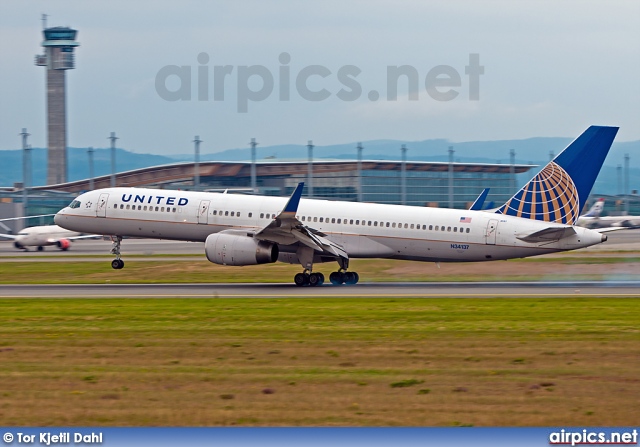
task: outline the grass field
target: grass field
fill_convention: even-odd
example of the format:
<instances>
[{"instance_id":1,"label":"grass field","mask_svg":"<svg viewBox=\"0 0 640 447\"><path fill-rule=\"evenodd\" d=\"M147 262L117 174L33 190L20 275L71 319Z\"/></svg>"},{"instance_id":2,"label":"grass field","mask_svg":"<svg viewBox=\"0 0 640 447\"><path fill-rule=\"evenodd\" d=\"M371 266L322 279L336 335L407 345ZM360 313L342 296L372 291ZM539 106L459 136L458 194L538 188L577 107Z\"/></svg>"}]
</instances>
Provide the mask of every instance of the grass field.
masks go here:
<instances>
[{"instance_id":1,"label":"grass field","mask_svg":"<svg viewBox=\"0 0 640 447\"><path fill-rule=\"evenodd\" d=\"M275 425L280 426L547 426L596 425L631 426L640 423L640 300L565 297L560 299L336 299L0 299L0 425L165 426Z\"/></svg>"}]
</instances>

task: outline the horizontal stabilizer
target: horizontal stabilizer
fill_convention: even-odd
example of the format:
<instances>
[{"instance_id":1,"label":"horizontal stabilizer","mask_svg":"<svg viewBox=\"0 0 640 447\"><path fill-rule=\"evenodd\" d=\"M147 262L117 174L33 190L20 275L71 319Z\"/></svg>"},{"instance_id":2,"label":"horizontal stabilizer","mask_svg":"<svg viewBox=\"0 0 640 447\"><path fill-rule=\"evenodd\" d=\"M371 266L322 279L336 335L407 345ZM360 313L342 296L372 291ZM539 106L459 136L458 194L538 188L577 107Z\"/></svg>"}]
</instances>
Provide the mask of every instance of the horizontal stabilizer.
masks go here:
<instances>
[{"instance_id":1,"label":"horizontal stabilizer","mask_svg":"<svg viewBox=\"0 0 640 447\"><path fill-rule=\"evenodd\" d=\"M549 227L524 236L517 236L517 238L523 241L528 242L534 243L541 242L551 242L559 240L576 234L575 228L571 227Z\"/></svg>"}]
</instances>

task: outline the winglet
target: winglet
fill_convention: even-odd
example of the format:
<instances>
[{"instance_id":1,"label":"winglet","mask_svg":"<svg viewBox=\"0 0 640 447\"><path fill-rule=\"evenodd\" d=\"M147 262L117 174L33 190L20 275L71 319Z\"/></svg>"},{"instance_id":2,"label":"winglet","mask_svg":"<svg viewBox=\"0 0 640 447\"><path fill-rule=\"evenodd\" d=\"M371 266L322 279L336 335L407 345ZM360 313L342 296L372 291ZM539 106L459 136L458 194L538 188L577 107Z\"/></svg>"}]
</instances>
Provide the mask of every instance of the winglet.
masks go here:
<instances>
[{"instance_id":1,"label":"winglet","mask_svg":"<svg viewBox=\"0 0 640 447\"><path fill-rule=\"evenodd\" d=\"M281 214L284 213L291 213L295 214L298 208L304 185L304 182L300 182L295 189L292 194L289 200L285 206Z\"/></svg>"},{"instance_id":2,"label":"winglet","mask_svg":"<svg viewBox=\"0 0 640 447\"><path fill-rule=\"evenodd\" d=\"M489 192L490 188L485 188L478 197L473 203L469 209L470 210L482 210L484 203Z\"/></svg>"}]
</instances>

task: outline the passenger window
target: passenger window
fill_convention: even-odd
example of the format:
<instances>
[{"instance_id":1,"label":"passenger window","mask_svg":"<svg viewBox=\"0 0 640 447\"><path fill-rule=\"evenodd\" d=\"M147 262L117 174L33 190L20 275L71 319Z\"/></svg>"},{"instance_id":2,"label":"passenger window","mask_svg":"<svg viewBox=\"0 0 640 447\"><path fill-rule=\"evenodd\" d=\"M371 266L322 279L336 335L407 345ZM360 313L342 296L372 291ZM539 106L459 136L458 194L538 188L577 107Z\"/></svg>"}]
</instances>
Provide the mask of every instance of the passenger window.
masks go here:
<instances>
[{"instance_id":1,"label":"passenger window","mask_svg":"<svg viewBox=\"0 0 640 447\"><path fill-rule=\"evenodd\" d=\"M235 212L232 211L231 213L231 217L234 217L235 213Z\"/></svg>"},{"instance_id":2,"label":"passenger window","mask_svg":"<svg viewBox=\"0 0 640 447\"><path fill-rule=\"evenodd\" d=\"M439 226L435 226L435 231L439 231Z\"/></svg>"},{"instance_id":3,"label":"passenger window","mask_svg":"<svg viewBox=\"0 0 640 447\"><path fill-rule=\"evenodd\" d=\"M424 230L426 230L426 225L423 225L422 228Z\"/></svg>"},{"instance_id":4,"label":"passenger window","mask_svg":"<svg viewBox=\"0 0 640 447\"><path fill-rule=\"evenodd\" d=\"M114 209L117 209L118 208L118 204L115 204L114 207Z\"/></svg>"},{"instance_id":5,"label":"passenger window","mask_svg":"<svg viewBox=\"0 0 640 447\"><path fill-rule=\"evenodd\" d=\"M313 222L317 222L317 217L313 217Z\"/></svg>"},{"instance_id":6,"label":"passenger window","mask_svg":"<svg viewBox=\"0 0 640 447\"><path fill-rule=\"evenodd\" d=\"M264 213L261 213L260 216L260 218L264 218Z\"/></svg>"},{"instance_id":7,"label":"passenger window","mask_svg":"<svg viewBox=\"0 0 640 447\"><path fill-rule=\"evenodd\" d=\"M371 226L372 225L372 221L368 221L368 226Z\"/></svg>"},{"instance_id":8,"label":"passenger window","mask_svg":"<svg viewBox=\"0 0 640 447\"><path fill-rule=\"evenodd\" d=\"M140 205L138 205L138 210L142 210L142 206Z\"/></svg>"},{"instance_id":9,"label":"passenger window","mask_svg":"<svg viewBox=\"0 0 640 447\"><path fill-rule=\"evenodd\" d=\"M301 220L304 222L305 220L305 215L304 217L303 215Z\"/></svg>"},{"instance_id":10,"label":"passenger window","mask_svg":"<svg viewBox=\"0 0 640 447\"><path fill-rule=\"evenodd\" d=\"M147 211L147 207L146 204L143 208L144 211Z\"/></svg>"},{"instance_id":11,"label":"passenger window","mask_svg":"<svg viewBox=\"0 0 640 447\"><path fill-rule=\"evenodd\" d=\"M451 227L447 227L447 231L450 232L451 231Z\"/></svg>"},{"instance_id":12,"label":"passenger window","mask_svg":"<svg viewBox=\"0 0 640 447\"><path fill-rule=\"evenodd\" d=\"M392 224L392 228L396 228L396 224L394 221Z\"/></svg>"},{"instance_id":13,"label":"passenger window","mask_svg":"<svg viewBox=\"0 0 640 447\"><path fill-rule=\"evenodd\" d=\"M453 231L456 232L457 232L457 227L453 227Z\"/></svg>"},{"instance_id":14,"label":"passenger window","mask_svg":"<svg viewBox=\"0 0 640 447\"><path fill-rule=\"evenodd\" d=\"M410 227L410 229L414 229L414 224L411 224Z\"/></svg>"},{"instance_id":15,"label":"passenger window","mask_svg":"<svg viewBox=\"0 0 640 447\"><path fill-rule=\"evenodd\" d=\"M357 225L361 224L360 223L360 220L356 220L355 223Z\"/></svg>"},{"instance_id":16,"label":"passenger window","mask_svg":"<svg viewBox=\"0 0 640 447\"><path fill-rule=\"evenodd\" d=\"M354 221L353 219L350 219L350 223L351 225L355 222Z\"/></svg>"},{"instance_id":17,"label":"passenger window","mask_svg":"<svg viewBox=\"0 0 640 447\"><path fill-rule=\"evenodd\" d=\"M251 211L248 215L249 219L250 218L252 217L252 213Z\"/></svg>"},{"instance_id":18,"label":"passenger window","mask_svg":"<svg viewBox=\"0 0 640 447\"><path fill-rule=\"evenodd\" d=\"M340 224L341 223L341 219L337 219L337 223Z\"/></svg>"},{"instance_id":19,"label":"passenger window","mask_svg":"<svg viewBox=\"0 0 640 447\"><path fill-rule=\"evenodd\" d=\"M165 208L163 207L161 207L161 212L164 212L165 210Z\"/></svg>"},{"instance_id":20,"label":"passenger window","mask_svg":"<svg viewBox=\"0 0 640 447\"><path fill-rule=\"evenodd\" d=\"M120 209L123 209L124 207L124 205L122 204L120 204Z\"/></svg>"},{"instance_id":21,"label":"passenger window","mask_svg":"<svg viewBox=\"0 0 640 447\"><path fill-rule=\"evenodd\" d=\"M176 212L176 208L174 207L172 210L172 212L176 213L174 212Z\"/></svg>"},{"instance_id":22,"label":"passenger window","mask_svg":"<svg viewBox=\"0 0 640 447\"><path fill-rule=\"evenodd\" d=\"M320 220L318 221L322 223L323 221L323 217L321 217L318 219Z\"/></svg>"},{"instance_id":23,"label":"passenger window","mask_svg":"<svg viewBox=\"0 0 640 447\"><path fill-rule=\"evenodd\" d=\"M467 228L466 231L466 233L469 233L470 232L470 228Z\"/></svg>"},{"instance_id":24,"label":"passenger window","mask_svg":"<svg viewBox=\"0 0 640 447\"><path fill-rule=\"evenodd\" d=\"M213 213L214 216L218 215L217 214L217 210L214 210Z\"/></svg>"},{"instance_id":25,"label":"passenger window","mask_svg":"<svg viewBox=\"0 0 640 447\"><path fill-rule=\"evenodd\" d=\"M429 225L429 230L433 230L433 225Z\"/></svg>"},{"instance_id":26,"label":"passenger window","mask_svg":"<svg viewBox=\"0 0 640 447\"><path fill-rule=\"evenodd\" d=\"M159 208L157 205L155 208L156 213L158 210L159 212Z\"/></svg>"},{"instance_id":27,"label":"passenger window","mask_svg":"<svg viewBox=\"0 0 640 447\"><path fill-rule=\"evenodd\" d=\"M229 215L229 211L225 211L225 216L228 216Z\"/></svg>"},{"instance_id":28,"label":"passenger window","mask_svg":"<svg viewBox=\"0 0 640 447\"><path fill-rule=\"evenodd\" d=\"M331 221L331 223L336 223L336 219L334 218L332 218Z\"/></svg>"},{"instance_id":29,"label":"passenger window","mask_svg":"<svg viewBox=\"0 0 640 447\"><path fill-rule=\"evenodd\" d=\"M128 210L130 209L130 205L128 203L126 206L127 211Z\"/></svg>"},{"instance_id":30,"label":"passenger window","mask_svg":"<svg viewBox=\"0 0 640 447\"><path fill-rule=\"evenodd\" d=\"M386 222L386 226L387 228L391 225L390 224L389 222Z\"/></svg>"},{"instance_id":31,"label":"passenger window","mask_svg":"<svg viewBox=\"0 0 640 447\"><path fill-rule=\"evenodd\" d=\"M240 211L239 213L238 211L236 214L236 217L240 217L241 215Z\"/></svg>"},{"instance_id":32,"label":"passenger window","mask_svg":"<svg viewBox=\"0 0 640 447\"><path fill-rule=\"evenodd\" d=\"M406 229L408 228L408 224L406 222L404 225L405 230Z\"/></svg>"}]
</instances>

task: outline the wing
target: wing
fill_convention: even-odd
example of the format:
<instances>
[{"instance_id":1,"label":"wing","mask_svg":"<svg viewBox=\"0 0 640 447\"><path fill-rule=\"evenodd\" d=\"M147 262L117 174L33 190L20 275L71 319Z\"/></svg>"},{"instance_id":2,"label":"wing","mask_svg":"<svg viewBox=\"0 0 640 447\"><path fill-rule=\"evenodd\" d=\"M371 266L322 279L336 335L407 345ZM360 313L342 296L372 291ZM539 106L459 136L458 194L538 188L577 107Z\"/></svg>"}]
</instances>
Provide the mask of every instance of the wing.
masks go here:
<instances>
[{"instance_id":1,"label":"wing","mask_svg":"<svg viewBox=\"0 0 640 447\"><path fill-rule=\"evenodd\" d=\"M346 251L339 245L327 239L325 234L306 226L296 218L296 214L302 193L304 183L300 182L296 188L282 211L267 226L260 230L255 234L255 238L269 241L285 245L291 245L299 243L309 247L323 254L338 257L348 258Z\"/></svg>"},{"instance_id":2,"label":"wing","mask_svg":"<svg viewBox=\"0 0 640 447\"><path fill-rule=\"evenodd\" d=\"M64 240L73 241L77 240L95 238L99 238L104 237L101 235L91 234L89 235L83 235L67 237L61 237L49 238L48 237L47 242L52 243L56 243L64 239Z\"/></svg>"}]
</instances>

